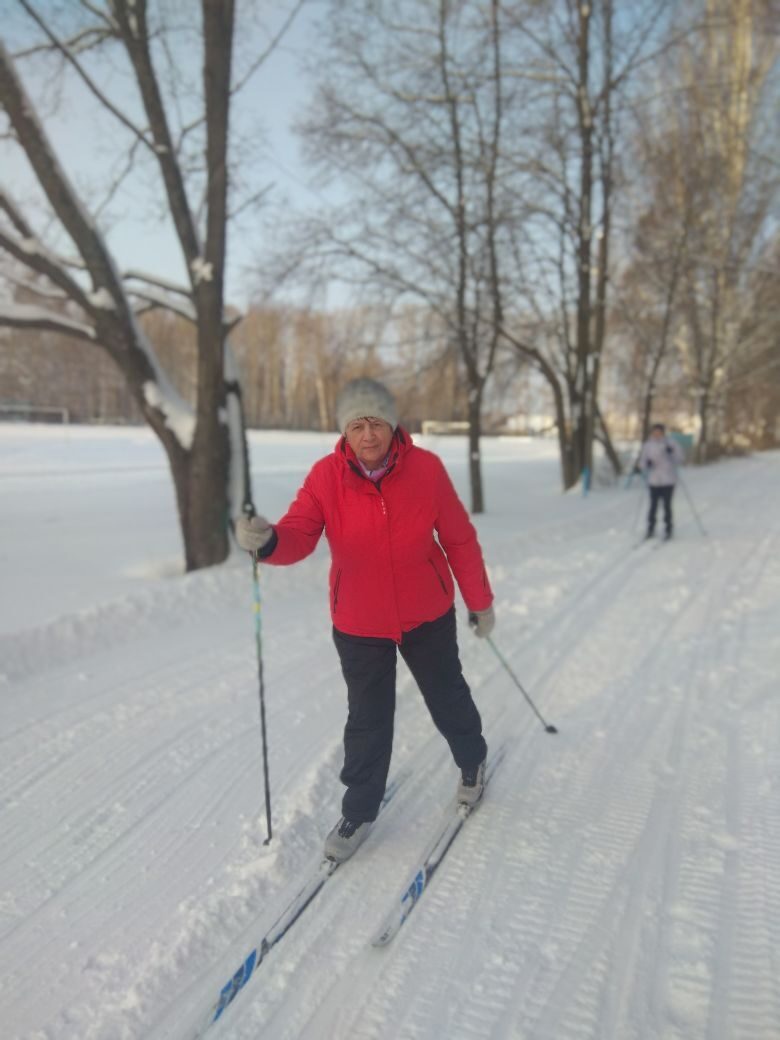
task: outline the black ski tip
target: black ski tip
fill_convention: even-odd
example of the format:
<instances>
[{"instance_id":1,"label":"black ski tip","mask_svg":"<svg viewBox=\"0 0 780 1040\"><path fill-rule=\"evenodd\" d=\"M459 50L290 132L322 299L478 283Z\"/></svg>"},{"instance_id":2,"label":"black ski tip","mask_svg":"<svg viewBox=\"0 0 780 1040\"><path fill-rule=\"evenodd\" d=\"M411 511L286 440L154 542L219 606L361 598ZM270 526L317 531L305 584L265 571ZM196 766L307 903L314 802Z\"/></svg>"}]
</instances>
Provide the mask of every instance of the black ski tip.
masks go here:
<instances>
[{"instance_id":1,"label":"black ski tip","mask_svg":"<svg viewBox=\"0 0 780 1040\"><path fill-rule=\"evenodd\" d=\"M558 729L553 725L552 724L548 724L547 726L546 724L546 731L547 733L556 734L558 733Z\"/></svg>"}]
</instances>

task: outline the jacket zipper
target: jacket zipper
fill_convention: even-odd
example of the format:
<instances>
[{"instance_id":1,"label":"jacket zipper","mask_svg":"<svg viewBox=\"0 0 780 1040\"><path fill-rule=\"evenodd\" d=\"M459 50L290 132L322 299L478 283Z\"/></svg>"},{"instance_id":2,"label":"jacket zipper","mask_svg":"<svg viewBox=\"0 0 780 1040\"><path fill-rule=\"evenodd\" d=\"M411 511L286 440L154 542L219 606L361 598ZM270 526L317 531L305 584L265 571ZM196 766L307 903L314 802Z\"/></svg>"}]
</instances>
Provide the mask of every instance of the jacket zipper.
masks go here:
<instances>
[{"instance_id":1,"label":"jacket zipper","mask_svg":"<svg viewBox=\"0 0 780 1040\"><path fill-rule=\"evenodd\" d=\"M336 579L334 585L334 591L333 608L335 614L338 604L339 591L341 578L342 574L342 569L340 568L337 573Z\"/></svg>"}]
</instances>

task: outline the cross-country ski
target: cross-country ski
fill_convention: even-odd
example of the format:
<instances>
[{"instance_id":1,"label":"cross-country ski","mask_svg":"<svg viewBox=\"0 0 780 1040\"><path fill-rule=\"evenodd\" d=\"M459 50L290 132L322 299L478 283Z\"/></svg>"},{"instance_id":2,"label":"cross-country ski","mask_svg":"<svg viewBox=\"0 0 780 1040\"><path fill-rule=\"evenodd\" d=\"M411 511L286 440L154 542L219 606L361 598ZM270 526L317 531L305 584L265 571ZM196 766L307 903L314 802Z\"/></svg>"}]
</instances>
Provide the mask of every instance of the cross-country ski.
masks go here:
<instances>
[{"instance_id":1,"label":"cross-country ski","mask_svg":"<svg viewBox=\"0 0 780 1040\"><path fill-rule=\"evenodd\" d=\"M382 924L372 939L372 946L385 946L391 941L411 914L459 833L464 824L482 803L481 799L473 804L455 802L447 811L443 822L434 835L429 845ZM486 786L504 756L506 749L502 746L489 758L486 776Z\"/></svg>"}]
</instances>

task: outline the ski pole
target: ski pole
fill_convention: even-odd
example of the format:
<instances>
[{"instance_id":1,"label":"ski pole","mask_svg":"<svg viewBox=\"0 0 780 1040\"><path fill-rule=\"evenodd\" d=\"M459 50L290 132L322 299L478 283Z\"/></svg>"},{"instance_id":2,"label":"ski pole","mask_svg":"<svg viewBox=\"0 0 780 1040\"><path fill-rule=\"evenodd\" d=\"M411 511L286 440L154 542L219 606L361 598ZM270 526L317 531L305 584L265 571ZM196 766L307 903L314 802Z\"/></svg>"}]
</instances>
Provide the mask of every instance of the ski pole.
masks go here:
<instances>
[{"instance_id":1,"label":"ski pole","mask_svg":"<svg viewBox=\"0 0 780 1040\"><path fill-rule=\"evenodd\" d=\"M554 725L547 723L538 710L533 701L524 688L511 668L498 649L490 636L487 636L487 641L498 659L512 679L530 706L537 717L544 727L547 733L555 734L559 732Z\"/></svg>"},{"instance_id":2,"label":"ski pole","mask_svg":"<svg viewBox=\"0 0 780 1040\"><path fill-rule=\"evenodd\" d=\"M263 844L268 845L272 838L271 805L268 759L264 683L262 647L261 600L259 574L259 565L256 553L251 553L253 572L253 585L255 629L258 669L260 714L263 758L267 837ZM254 509L250 505L245 507L245 514L251 518L254 514Z\"/></svg>"},{"instance_id":3,"label":"ski pole","mask_svg":"<svg viewBox=\"0 0 780 1040\"><path fill-rule=\"evenodd\" d=\"M701 534L706 537L707 533L703 526L688 489L687 485L682 476L678 470L678 476L681 487L682 487Z\"/></svg>"}]
</instances>

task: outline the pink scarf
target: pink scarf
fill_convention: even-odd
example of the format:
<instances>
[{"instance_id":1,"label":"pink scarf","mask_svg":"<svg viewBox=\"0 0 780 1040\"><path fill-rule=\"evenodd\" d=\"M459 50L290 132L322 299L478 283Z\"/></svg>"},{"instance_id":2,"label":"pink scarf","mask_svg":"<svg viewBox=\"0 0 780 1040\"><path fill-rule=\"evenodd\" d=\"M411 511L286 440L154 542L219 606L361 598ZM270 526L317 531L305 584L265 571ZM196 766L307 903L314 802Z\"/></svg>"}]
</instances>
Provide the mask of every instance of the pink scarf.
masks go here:
<instances>
[{"instance_id":1,"label":"pink scarf","mask_svg":"<svg viewBox=\"0 0 780 1040\"><path fill-rule=\"evenodd\" d=\"M376 483L378 481L385 475L389 467L388 465L389 453L378 467L374 469L368 469L362 461L358 459L361 468L365 475L372 481Z\"/></svg>"}]
</instances>

